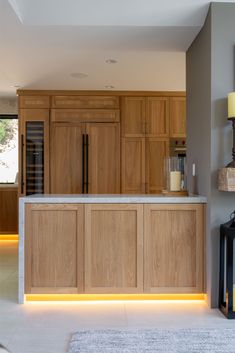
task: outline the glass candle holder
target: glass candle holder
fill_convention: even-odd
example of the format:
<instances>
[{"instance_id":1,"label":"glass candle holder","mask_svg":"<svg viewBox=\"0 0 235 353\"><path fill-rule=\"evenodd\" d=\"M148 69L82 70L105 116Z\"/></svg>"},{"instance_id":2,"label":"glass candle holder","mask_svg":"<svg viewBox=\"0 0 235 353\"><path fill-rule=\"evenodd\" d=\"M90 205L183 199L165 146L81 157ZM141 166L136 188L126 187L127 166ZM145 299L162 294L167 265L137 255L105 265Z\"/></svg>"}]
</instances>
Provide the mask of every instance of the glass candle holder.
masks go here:
<instances>
[{"instance_id":1,"label":"glass candle holder","mask_svg":"<svg viewBox=\"0 0 235 353\"><path fill-rule=\"evenodd\" d=\"M166 183L168 192L169 191L175 192L179 191L186 190L186 158L184 157L167 157L165 161L166 177L167 183Z\"/></svg>"}]
</instances>

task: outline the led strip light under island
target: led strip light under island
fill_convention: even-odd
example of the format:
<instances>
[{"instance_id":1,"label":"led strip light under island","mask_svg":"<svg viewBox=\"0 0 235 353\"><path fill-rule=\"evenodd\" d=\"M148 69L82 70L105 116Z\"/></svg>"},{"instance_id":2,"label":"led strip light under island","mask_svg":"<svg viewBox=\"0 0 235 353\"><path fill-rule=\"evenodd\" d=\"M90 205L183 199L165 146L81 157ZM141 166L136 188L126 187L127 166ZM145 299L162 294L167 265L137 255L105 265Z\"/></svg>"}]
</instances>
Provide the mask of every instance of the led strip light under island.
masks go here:
<instances>
[{"instance_id":1,"label":"led strip light under island","mask_svg":"<svg viewBox=\"0 0 235 353\"><path fill-rule=\"evenodd\" d=\"M145 300L204 300L204 218L206 198L198 196L176 197L167 197L159 195L35 195L20 198L19 270L19 302L72 301Z\"/></svg>"}]
</instances>

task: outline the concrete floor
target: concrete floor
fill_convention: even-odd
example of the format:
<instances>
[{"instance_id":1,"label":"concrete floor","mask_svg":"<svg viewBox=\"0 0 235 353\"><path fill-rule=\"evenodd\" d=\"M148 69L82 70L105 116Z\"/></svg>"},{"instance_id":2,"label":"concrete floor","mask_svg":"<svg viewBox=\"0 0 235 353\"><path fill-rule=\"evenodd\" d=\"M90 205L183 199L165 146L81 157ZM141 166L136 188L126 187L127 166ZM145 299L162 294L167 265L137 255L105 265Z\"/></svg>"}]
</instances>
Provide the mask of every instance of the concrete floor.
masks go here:
<instances>
[{"instance_id":1,"label":"concrete floor","mask_svg":"<svg viewBox=\"0 0 235 353\"><path fill-rule=\"evenodd\" d=\"M72 333L79 329L122 328L186 328L191 327L222 328L235 328L235 321L228 320L217 310L212 310L207 307L206 303L202 301L188 302L109 302L55 303L29 303L22 305L17 305L17 243L0 242L0 343L4 344L13 353L65 353Z\"/></svg>"}]
</instances>

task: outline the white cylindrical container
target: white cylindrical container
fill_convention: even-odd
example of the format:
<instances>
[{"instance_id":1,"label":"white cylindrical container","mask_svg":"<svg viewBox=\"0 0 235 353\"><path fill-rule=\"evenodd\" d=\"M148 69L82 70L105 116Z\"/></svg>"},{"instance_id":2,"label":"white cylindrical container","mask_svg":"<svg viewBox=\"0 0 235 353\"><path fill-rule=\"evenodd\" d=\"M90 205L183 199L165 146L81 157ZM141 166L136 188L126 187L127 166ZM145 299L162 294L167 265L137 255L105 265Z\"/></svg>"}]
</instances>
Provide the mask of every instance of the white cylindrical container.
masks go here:
<instances>
[{"instance_id":1,"label":"white cylindrical container","mask_svg":"<svg viewBox=\"0 0 235 353\"><path fill-rule=\"evenodd\" d=\"M180 191L181 189L181 172L179 171L171 171L170 174L170 191Z\"/></svg>"}]
</instances>

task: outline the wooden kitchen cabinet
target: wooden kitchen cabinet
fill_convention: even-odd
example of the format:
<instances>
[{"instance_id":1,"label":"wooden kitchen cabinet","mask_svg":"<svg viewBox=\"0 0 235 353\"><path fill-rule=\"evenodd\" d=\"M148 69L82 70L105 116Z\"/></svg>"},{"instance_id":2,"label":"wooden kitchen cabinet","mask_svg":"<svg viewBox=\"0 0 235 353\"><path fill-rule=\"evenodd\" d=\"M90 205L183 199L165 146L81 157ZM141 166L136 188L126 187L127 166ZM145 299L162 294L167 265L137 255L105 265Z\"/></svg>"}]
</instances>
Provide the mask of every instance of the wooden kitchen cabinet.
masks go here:
<instances>
[{"instance_id":1,"label":"wooden kitchen cabinet","mask_svg":"<svg viewBox=\"0 0 235 353\"><path fill-rule=\"evenodd\" d=\"M95 194L111 194L120 193L120 129L118 123L90 123L86 125L86 133L88 137L88 147L87 151L88 155L88 193Z\"/></svg>"},{"instance_id":2,"label":"wooden kitchen cabinet","mask_svg":"<svg viewBox=\"0 0 235 353\"><path fill-rule=\"evenodd\" d=\"M91 123L85 124L63 123L51 123L51 193L68 194L90 193L95 194L111 194L120 193L120 129L118 123ZM86 143L84 143L84 138L87 138Z\"/></svg>"},{"instance_id":3,"label":"wooden kitchen cabinet","mask_svg":"<svg viewBox=\"0 0 235 353\"><path fill-rule=\"evenodd\" d=\"M146 98L144 97L123 97L122 100L121 127L122 125L122 136L129 137L138 137L145 136L145 127L146 105Z\"/></svg>"},{"instance_id":4,"label":"wooden kitchen cabinet","mask_svg":"<svg viewBox=\"0 0 235 353\"><path fill-rule=\"evenodd\" d=\"M169 137L169 98L167 97L148 97L146 102L147 106L146 121L146 136L151 137Z\"/></svg>"},{"instance_id":5,"label":"wooden kitchen cabinet","mask_svg":"<svg viewBox=\"0 0 235 353\"><path fill-rule=\"evenodd\" d=\"M50 173L51 179L51 194L78 194L82 193L83 162L82 147L83 142L82 137L86 127L82 124L54 123L51 126L51 154L50 165L51 169Z\"/></svg>"},{"instance_id":6,"label":"wooden kitchen cabinet","mask_svg":"<svg viewBox=\"0 0 235 353\"><path fill-rule=\"evenodd\" d=\"M179 137L186 138L186 98L184 97L171 97L170 100L170 137L176 138Z\"/></svg>"},{"instance_id":7,"label":"wooden kitchen cabinet","mask_svg":"<svg viewBox=\"0 0 235 353\"><path fill-rule=\"evenodd\" d=\"M91 204L85 206L85 293L139 293L143 292L143 205L119 204Z\"/></svg>"},{"instance_id":8,"label":"wooden kitchen cabinet","mask_svg":"<svg viewBox=\"0 0 235 353\"><path fill-rule=\"evenodd\" d=\"M84 236L83 221L83 205L65 204L30 204L26 206L26 217L27 221L25 231L25 290L27 294L40 293L83 293L83 242Z\"/></svg>"},{"instance_id":9,"label":"wooden kitchen cabinet","mask_svg":"<svg viewBox=\"0 0 235 353\"><path fill-rule=\"evenodd\" d=\"M122 157L121 161L122 167L122 178L121 189L122 193L127 194L138 194L145 193L145 137L126 137L122 139Z\"/></svg>"},{"instance_id":10,"label":"wooden kitchen cabinet","mask_svg":"<svg viewBox=\"0 0 235 353\"><path fill-rule=\"evenodd\" d=\"M20 96L19 99L19 108L22 109L41 109L50 108L50 97L45 95L33 95L31 96Z\"/></svg>"},{"instance_id":11,"label":"wooden kitchen cabinet","mask_svg":"<svg viewBox=\"0 0 235 353\"><path fill-rule=\"evenodd\" d=\"M49 193L49 119L49 109L20 109L19 114L19 196L41 193Z\"/></svg>"},{"instance_id":12,"label":"wooden kitchen cabinet","mask_svg":"<svg viewBox=\"0 0 235 353\"><path fill-rule=\"evenodd\" d=\"M7 184L4 186L0 187L0 234L17 234L18 232L18 188L13 186L8 186Z\"/></svg>"},{"instance_id":13,"label":"wooden kitchen cabinet","mask_svg":"<svg viewBox=\"0 0 235 353\"><path fill-rule=\"evenodd\" d=\"M151 194L154 193L161 193L166 187L165 163L165 159L169 154L169 138L158 138L150 137L146 139L146 155L145 159L146 163L146 192Z\"/></svg>"},{"instance_id":14,"label":"wooden kitchen cabinet","mask_svg":"<svg viewBox=\"0 0 235 353\"><path fill-rule=\"evenodd\" d=\"M115 96L104 96L82 95L57 95L52 97L52 107L55 108L60 108L64 109L68 108L79 109L118 109L119 107L119 97Z\"/></svg>"},{"instance_id":15,"label":"wooden kitchen cabinet","mask_svg":"<svg viewBox=\"0 0 235 353\"><path fill-rule=\"evenodd\" d=\"M204 206L196 204L158 205L144 205L145 228L144 233L144 291L150 293L203 293L204 254L203 247L204 237Z\"/></svg>"}]
</instances>

